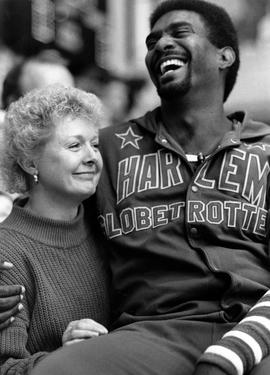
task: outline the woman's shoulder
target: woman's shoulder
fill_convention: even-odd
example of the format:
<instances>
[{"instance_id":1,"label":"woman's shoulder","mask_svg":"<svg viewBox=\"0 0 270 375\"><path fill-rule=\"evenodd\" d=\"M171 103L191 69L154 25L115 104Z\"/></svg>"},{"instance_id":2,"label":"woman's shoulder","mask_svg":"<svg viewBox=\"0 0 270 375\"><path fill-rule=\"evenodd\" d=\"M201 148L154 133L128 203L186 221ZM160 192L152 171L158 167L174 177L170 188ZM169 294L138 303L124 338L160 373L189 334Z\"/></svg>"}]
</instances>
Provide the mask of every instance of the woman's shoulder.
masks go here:
<instances>
[{"instance_id":1,"label":"woman's shoulder","mask_svg":"<svg viewBox=\"0 0 270 375\"><path fill-rule=\"evenodd\" d=\"M0 258L7 260L7 256L11 262L11 258L19 260L20 259L24 259L26 255L27 251L27 242L26 242L23 234L19 232L16 228L8 224L7 226L4 222L0 224Z\"/></svg>"},{"instance_id":2,"label":"woman's shoulder","mask_svg":"<svg viewBox=\"0 0 270 375\"><path fill-rule=\"evenodd\" d=\"M23 207L19 204L16 201L13 206L12 210L5 220L0 223L0 249L5 248L11 246L16 247L23 249L29 241L29 234L30 228L29 224L26 219Z\"/></svg>"},{"instance_id":3,"label":"woman's shoulder","mask_svg":"<svg viewBox=\"0 0 270 375\"><path fill-rule=\"evenodd\" d=\"M32 290L33 280L33 263L32 258L31 251L29 251L29 244L25 240L24 236L18 232L11 231L11 228L4 228L0 226L0 260L3 261L8 262L13 264L13 267L6 271L1 271L1 278L0 282L2 285L9 284L19 284L23 285L27 288L28 292Z\"/></svg>"}]
</instances>

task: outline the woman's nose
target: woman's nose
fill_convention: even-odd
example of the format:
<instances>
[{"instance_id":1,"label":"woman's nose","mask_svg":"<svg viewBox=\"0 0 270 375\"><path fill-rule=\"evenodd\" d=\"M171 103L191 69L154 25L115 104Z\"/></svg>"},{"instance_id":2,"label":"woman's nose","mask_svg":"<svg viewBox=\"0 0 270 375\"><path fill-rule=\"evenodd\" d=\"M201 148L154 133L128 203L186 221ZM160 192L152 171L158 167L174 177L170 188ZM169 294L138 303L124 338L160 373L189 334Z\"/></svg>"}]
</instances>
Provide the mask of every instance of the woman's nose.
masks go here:
<instances>
[{"instance_id":1,"label":"woman's nose","mask_svg":"<svg viewBox=\"0 0 270 375\"><path fill-rule=\"evenodd\" d=\"M86 146L86 150L85 157L86 161L90 161L97 160L97 154L98 150L93 146L89 144L87 145Z\"/></svg>"}]
</instances>

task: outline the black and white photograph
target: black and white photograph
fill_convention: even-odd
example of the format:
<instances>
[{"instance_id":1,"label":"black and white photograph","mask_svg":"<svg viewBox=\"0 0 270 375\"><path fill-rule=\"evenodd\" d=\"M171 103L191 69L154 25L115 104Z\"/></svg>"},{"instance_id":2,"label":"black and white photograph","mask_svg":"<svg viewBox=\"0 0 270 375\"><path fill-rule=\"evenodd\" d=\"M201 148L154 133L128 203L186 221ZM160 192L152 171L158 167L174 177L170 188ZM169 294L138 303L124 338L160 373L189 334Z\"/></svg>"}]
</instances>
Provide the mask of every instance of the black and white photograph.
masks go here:
<instances>
[{"instance_id":1,"label":"black and white photograph","mask_svg":"<svg viewBox=\"0 0 270 375\"><path fill-rule=\"evenodd\" d=\"M270 375L270 0L0 0L0 375Z\"/></svg>"}]
</instances>

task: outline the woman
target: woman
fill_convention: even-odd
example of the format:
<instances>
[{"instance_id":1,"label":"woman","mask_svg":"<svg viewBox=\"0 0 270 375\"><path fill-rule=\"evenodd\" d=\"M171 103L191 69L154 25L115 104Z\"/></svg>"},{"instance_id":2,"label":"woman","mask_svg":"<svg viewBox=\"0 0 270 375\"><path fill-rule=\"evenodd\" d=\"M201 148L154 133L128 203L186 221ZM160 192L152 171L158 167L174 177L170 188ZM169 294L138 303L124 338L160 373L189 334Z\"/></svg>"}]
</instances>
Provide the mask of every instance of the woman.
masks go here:
<instances>
[{"instance_id":1,"label":"woman","mask_svg":"<svg viewBox=\"0 0 270 375\"><path fill-rule=\"evenodd\" d=\"M59 85L33 91L11 105L6 115L5 136L6 149L3 161L9 192L23 193L25 198L17 200L10 215L0 226L0 258L14 265L10 270L1 274L1 284L23 284L28 292L22 301L20 313L9 327L2 331L0 337L0 356L1 374L24 374L29 372L37 362L62 345L72 343L83 338L106 334L109 321L109 285L107 264L98 233L97 228L85 221L82 201L94 194L102 169L102 160L98 147L98 129L104 125L104 116L101 103L96 96L74 88L65 88Z\"/></svg>"}]
</instances>

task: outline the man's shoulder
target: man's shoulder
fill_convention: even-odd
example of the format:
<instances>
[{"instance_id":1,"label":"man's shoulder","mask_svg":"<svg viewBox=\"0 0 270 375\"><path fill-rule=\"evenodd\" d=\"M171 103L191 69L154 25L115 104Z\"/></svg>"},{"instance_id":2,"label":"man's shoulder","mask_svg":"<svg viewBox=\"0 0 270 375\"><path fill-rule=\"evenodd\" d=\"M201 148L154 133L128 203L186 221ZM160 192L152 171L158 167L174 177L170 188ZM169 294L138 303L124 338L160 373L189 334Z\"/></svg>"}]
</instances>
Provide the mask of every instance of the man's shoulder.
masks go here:
<instances>
[{"instance_id":1,"label":"man's shoulder","mask_svg":"<svg viewBox=\"0 0 270 375\"><path fill-rule=\"evenodd\" d=\"M241 139L244 140L262 140L267 142L268 144L270 141L270 124L268 124L259 120L254 119L251 115L246 112L237 112L233 114L230 116L240 121L242 125L241 128Z\"/></svg>"},{"instance_id":2,"label":"man's shoulder","mask_svg":"<svg viewBox=\"0 0 270 375\"><path fill-rule=\"evenodd\" d=\"M100 136L102 139L110 137L111 135L123 130L127 128L132 122L132 120L128 120L120 123L105 127L105 128L100 129L100 133L99 131Z\"/></svg>"},{"instance_id":3,"label":"man's shoulder","mask_svg":"<svg viewBox=\"0 0 270 375\"><path fill-rule=\"evenodd\" d=\"M100 132L100 137L103 139L109 138L114 135L117 134L121 134L121 132L128 131L132 131L128 129L131 128L146 128L150 130L153 128L153 124L156 124L156 117L159 110L159 108L156 108L152 110L147 112L141 116L139 117L130 119L117 124L106 127L101 129Z\"/></svg>"}]
</instances>

